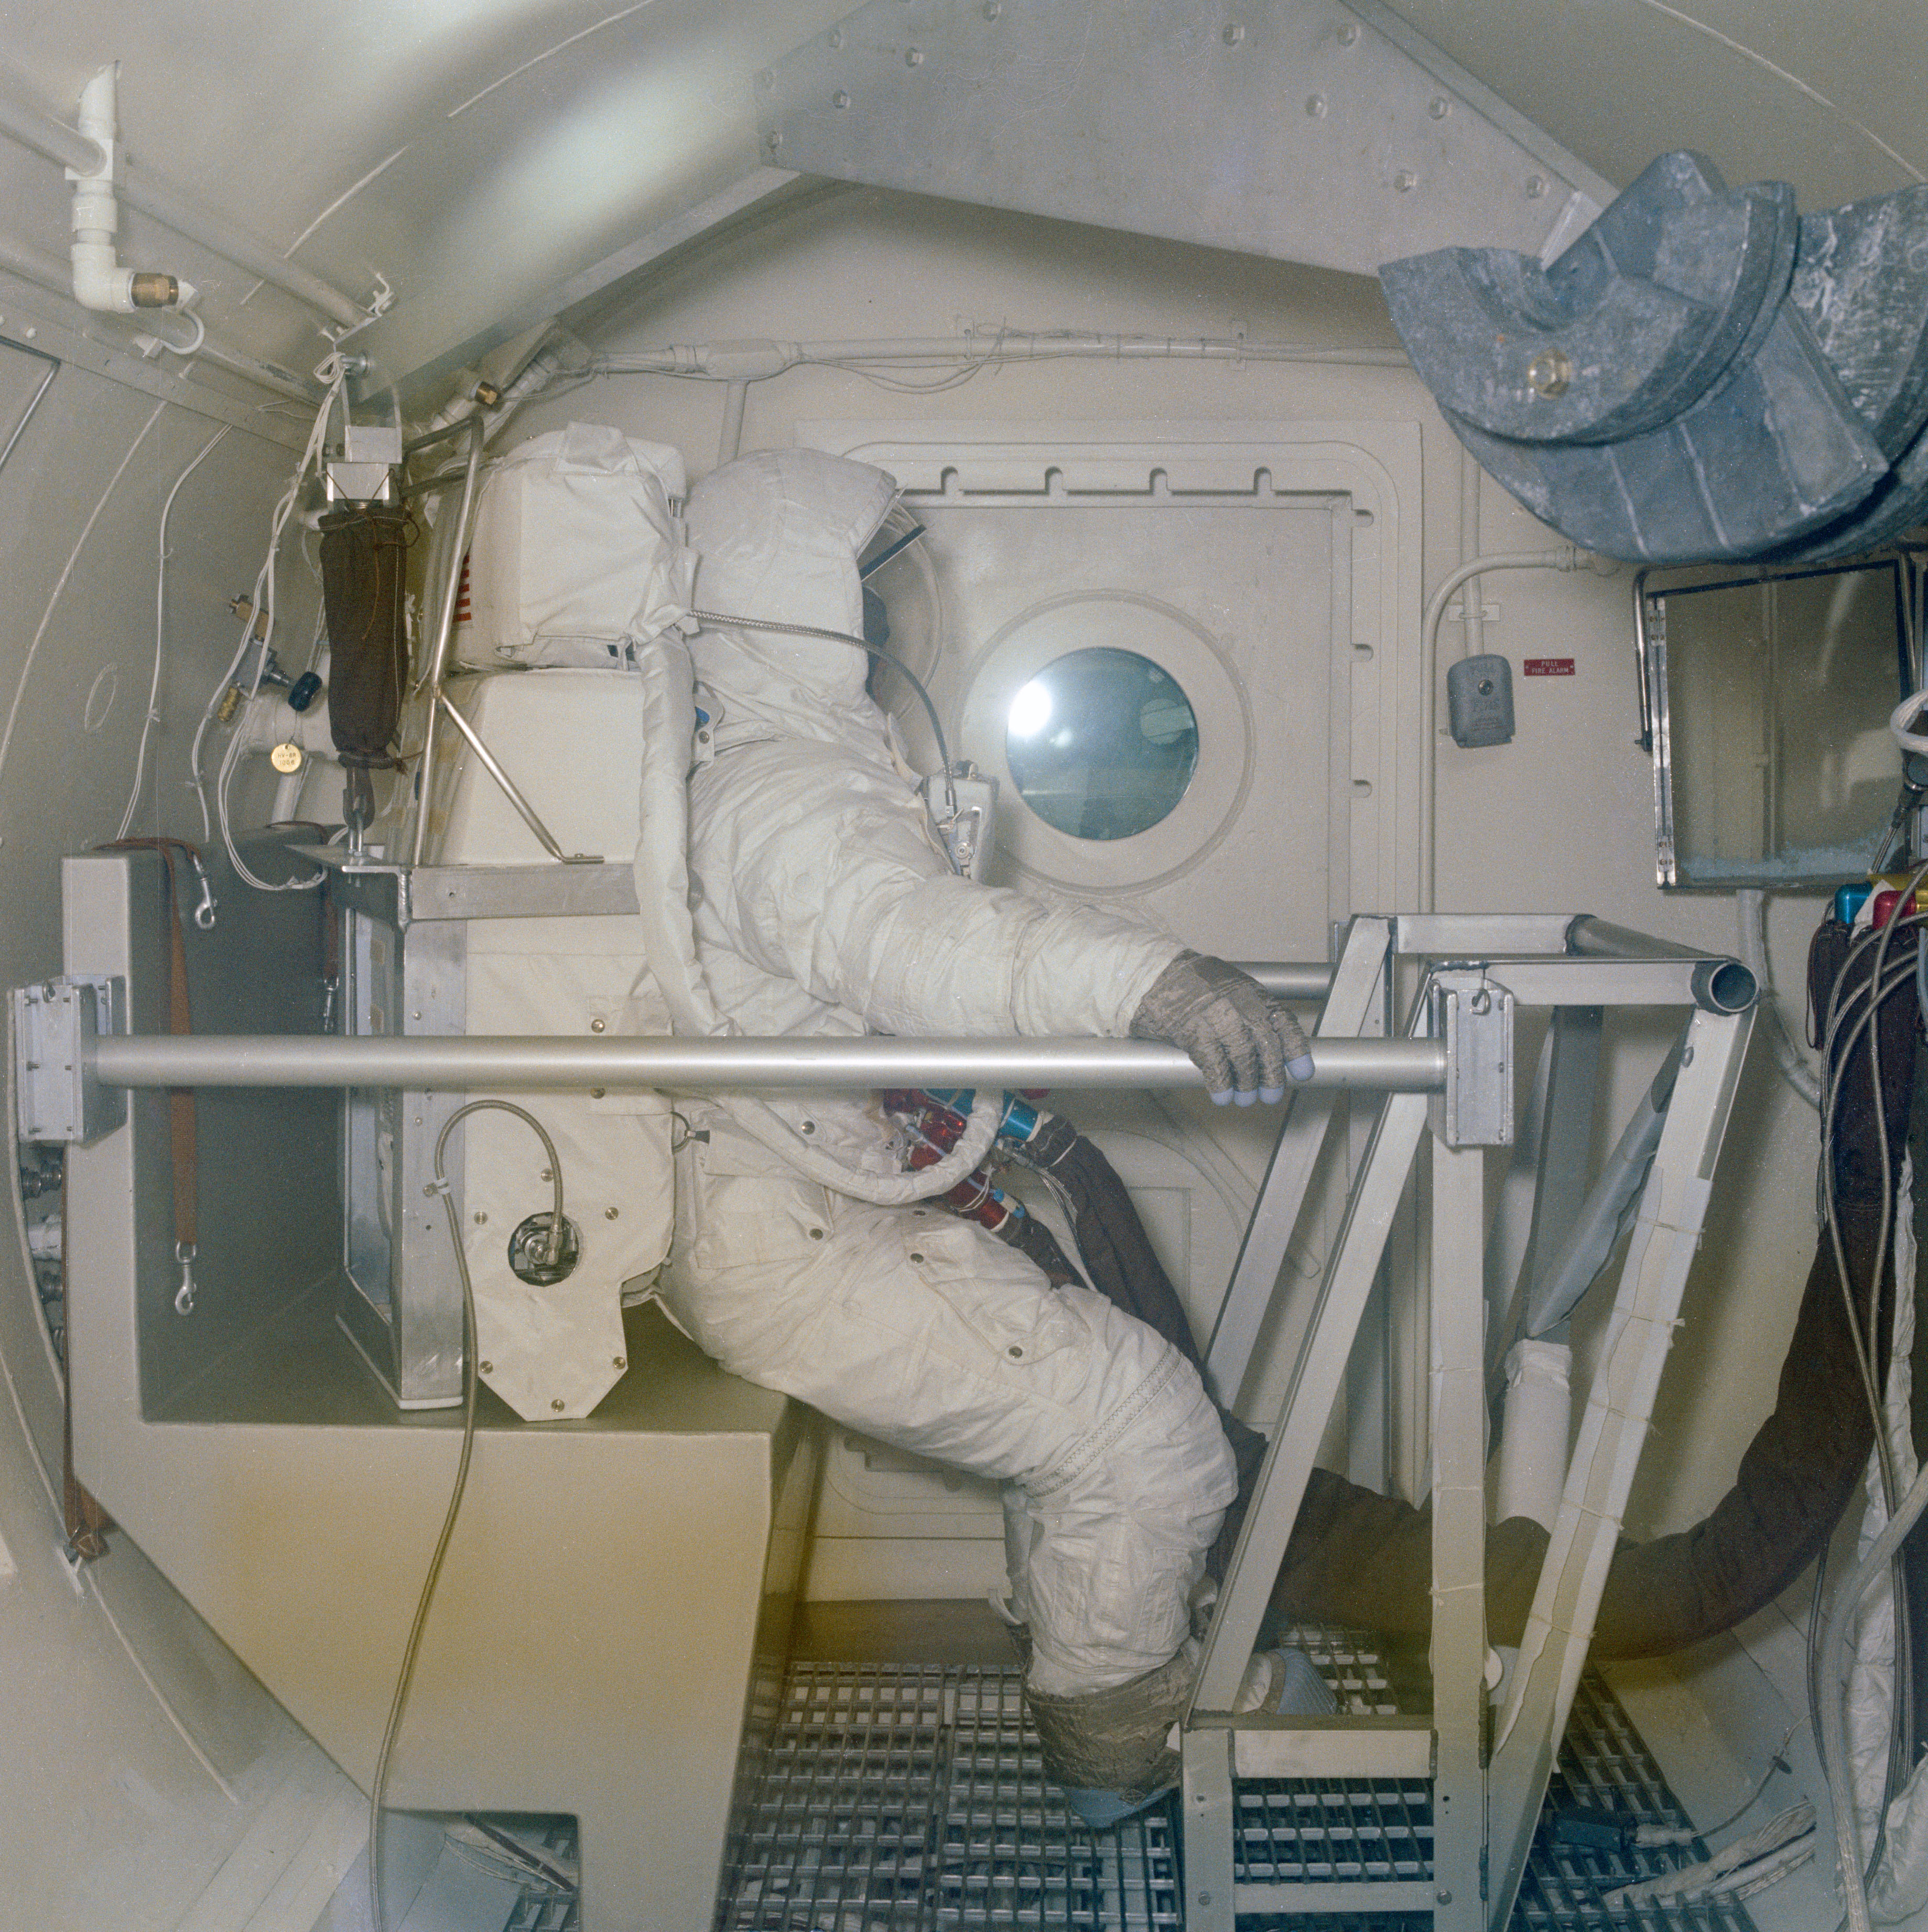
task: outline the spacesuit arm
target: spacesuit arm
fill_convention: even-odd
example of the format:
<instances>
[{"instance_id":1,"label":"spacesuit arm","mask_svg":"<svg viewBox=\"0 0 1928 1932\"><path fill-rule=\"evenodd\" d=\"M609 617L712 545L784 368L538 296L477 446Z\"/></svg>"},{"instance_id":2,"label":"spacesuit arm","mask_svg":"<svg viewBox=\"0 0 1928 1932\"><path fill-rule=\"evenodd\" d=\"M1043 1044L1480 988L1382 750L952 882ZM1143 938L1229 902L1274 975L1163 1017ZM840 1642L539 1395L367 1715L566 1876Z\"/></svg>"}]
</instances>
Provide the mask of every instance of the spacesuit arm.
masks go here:
<instances>
[{"instance_id":1,"label":"spacesuit arm","mask_svg":"<svg viewBox=\"0 0 1928 1932\"><path fill-rule=\"evenodd\" d=\"M1012 890L982 886L953 875L926 833L922 802L880 755L874 766L830 745L786 740L742 747L691 781L692 859L703 894L697 927L769 972L794 980L817 999L848 1009L874 1030L906 1035L1125 1035L1146 992L1183 950L1177 940L1096 908L1052 906Z\"/></svg>"}]
</instances>

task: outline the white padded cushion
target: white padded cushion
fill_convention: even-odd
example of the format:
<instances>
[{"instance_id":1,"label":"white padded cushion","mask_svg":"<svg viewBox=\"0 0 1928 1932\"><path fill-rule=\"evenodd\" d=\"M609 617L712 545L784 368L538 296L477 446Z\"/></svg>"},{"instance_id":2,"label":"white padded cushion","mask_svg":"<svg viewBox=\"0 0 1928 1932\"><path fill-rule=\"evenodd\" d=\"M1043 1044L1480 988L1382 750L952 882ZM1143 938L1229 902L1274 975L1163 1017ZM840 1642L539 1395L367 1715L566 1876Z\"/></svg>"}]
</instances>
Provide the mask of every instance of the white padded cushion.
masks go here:
<instances>
[{"instance_id":1,"label":"white padded cushion","mask_svg":"<svg viewBox=\"0 0 1928 1932\"><path fill-rule=\"evenodd\" d=\"M469 553L470 620L458 642L458 654L469 662L607 666L630 640L646 640L685 617L689 608L691 568L681 524L670 505L685 491L683 459L673 447L628 437L614 428L574 424L526 442L490 466L482 482Z\"/></svg>"}]
</instances>

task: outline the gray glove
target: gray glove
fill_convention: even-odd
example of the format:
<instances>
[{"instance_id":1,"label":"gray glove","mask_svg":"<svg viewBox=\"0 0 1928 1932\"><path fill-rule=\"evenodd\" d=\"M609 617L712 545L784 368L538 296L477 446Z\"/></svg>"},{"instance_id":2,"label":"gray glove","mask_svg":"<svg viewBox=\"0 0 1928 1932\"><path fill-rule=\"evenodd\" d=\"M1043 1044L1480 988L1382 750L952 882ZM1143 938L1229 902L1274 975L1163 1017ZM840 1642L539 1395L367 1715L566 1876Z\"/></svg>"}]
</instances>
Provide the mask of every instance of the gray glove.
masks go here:
<instances>
[{"instance_id":1,"label":"gray glove","mask_svg":"<svg viewBox=\"0 0 1928 1932\"><path fill-rule=\"evenodd\" d=\"M1187 950L1174 959L1145 994L1129 1025L1132 1037L1162 1041L1185 1051L1204 1072L1214 1104L1276 1102L1282 1099L1288 1079L1300 1082L1312 1077L1315 1066L1306 1037L1291 1011L1269 997L1253 979L1225 961Z\"/></svg>"}]
</instances>

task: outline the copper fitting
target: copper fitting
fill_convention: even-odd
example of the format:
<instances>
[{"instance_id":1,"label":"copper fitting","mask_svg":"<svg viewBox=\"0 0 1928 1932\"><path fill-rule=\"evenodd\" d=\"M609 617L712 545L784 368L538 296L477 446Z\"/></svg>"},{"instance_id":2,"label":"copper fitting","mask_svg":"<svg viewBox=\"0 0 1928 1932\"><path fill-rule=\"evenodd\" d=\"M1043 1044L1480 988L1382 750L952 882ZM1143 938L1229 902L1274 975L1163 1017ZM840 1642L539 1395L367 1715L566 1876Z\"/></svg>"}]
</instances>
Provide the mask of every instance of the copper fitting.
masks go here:
<instances>
[{"instance_id":1,"label":"copper fitting","mask_svg":"<svg viewBox=\"0 0 1928 1932\"><path fill-rule=\"evenodd\" d=\"M175 307L179 300L179 284L175 275L157 272L136 272L132 278L130 296L136 308L164 308Z\"/></svg>"}]
</instances>

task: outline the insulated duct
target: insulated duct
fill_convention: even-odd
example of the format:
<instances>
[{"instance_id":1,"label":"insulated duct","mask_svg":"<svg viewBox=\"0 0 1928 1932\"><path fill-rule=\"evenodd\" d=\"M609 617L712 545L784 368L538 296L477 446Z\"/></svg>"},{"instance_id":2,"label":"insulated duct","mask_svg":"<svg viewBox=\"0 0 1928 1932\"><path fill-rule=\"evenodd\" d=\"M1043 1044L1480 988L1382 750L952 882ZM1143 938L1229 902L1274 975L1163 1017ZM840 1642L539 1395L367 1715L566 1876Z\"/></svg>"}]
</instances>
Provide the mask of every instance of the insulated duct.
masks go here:
<instances>
[{"instance_id":1,"label":"insulated duct","mask_svg":"<svg viewBox=\"0 0 1928 1932\"><path fill-rule=\"evenodd\" d=\"M1917 186L1803 218L1786 183L1767 182L1730 190L1705 158L1684 152L1661 155L1552 264L1505 248L1448 248L1387 262L1379 272L1393 321L1413 362L1468 449L1534 514L1587 549L1624 560L1660 565L1765 557L1802 562L1848 556L1891 540L1928 514L1928 188Z\"/></svg>"},{"instance_id":2,"label":"insulated duct","mask_svg":"<svg viewBox=\"0 0 1928 1932\"><path fill-rule=\"evenodd\" d=\"M1677 1534L1621 1546L1612 1561L1594 1630L1593 1655L1605 1660L1669 1654L1732 1628L1778 1596L1820 1553L1860 1483L1874 1438L1847 1301L1865 1313L1877 1384L1885 1376L1888 1302L1894 1286L1891 1253L1882 1252L1888 1215L1880 1136L1888 1138L1887 1175L1900 1175L1913 1084L1918 998L1911 973L1884 998L1878 1020L1882 1105L1876 1107L1863 1032L1841 1064L1830 1159L1847 1281L1844 1283L1826 1230L1819 1241L1779 1381L1776 1406L1744 1453L1735 1485L1702 1522ZM1271 1598L1274 1616L1325 1619L1405 1638L1424 1638L1432 1623L1431 1509L1379 1495L1315 1468ZM1530 1610L1549 1538L1540 1523L1517 1517L1489 1531L1486 1556L1488 1625L1492 1642L1517 1643ZM1825 1011L1849 945L1844 930L1831 921L1817 934L1810 968L1818 1010ZM1865 948L1846 964L1843 999L1864 998L1870 952Z\"/></svg>"}]
</instances>

